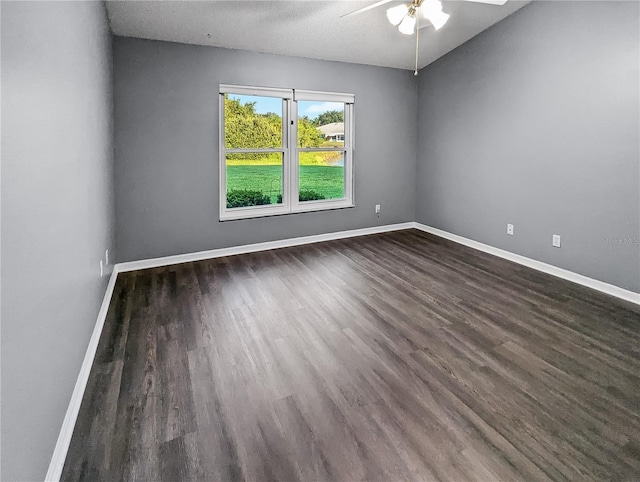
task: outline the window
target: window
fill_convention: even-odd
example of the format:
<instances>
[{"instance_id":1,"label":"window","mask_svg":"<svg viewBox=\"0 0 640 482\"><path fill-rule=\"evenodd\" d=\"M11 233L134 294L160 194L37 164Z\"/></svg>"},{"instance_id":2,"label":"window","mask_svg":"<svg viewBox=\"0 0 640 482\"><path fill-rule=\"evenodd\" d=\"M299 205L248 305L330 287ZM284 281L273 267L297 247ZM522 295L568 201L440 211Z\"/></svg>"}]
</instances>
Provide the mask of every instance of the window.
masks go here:
<instances>
[{"instance_id":1,"label":"window","mask_svg":"<svg viewBox=\"0 0 640 482\"><path fill-rule=\"evenodd\" d=\"M353 207L353 95L298 90L220 85L220 220L229 220L349 207Z\"/></svg>"}]
</instances>

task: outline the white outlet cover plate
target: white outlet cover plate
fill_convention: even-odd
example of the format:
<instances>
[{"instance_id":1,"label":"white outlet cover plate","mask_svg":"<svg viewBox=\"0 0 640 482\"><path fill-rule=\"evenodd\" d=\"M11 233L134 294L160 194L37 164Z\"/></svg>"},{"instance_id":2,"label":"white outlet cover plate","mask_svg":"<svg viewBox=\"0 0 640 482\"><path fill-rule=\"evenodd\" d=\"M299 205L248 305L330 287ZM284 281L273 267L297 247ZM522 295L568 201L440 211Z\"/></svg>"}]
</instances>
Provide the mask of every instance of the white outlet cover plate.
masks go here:
<instances>
[{"instance_id":1,"label":"white outlet cover plate","mask_svg":"<svg viewBox=\"0 0 640 482\"><path fill-rule=\"evenodd\" d=\"M559 235L553 235L552 239L552 243L554 247L561 247L561 236Z\"/></svg>"}]
</instances>

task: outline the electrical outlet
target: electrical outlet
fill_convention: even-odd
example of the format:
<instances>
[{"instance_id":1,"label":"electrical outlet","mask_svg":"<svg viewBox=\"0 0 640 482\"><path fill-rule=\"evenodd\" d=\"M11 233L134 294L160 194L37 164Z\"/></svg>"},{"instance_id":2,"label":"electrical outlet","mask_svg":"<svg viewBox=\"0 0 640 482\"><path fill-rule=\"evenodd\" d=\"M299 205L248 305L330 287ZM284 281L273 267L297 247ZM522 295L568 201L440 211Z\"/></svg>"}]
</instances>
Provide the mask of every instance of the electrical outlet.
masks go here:
<instances>
[{"instance_id":1,"label":"electrical outlet","mask_svg":"<svg viewBox=\"0 0 640 482\"><path fill-rule=\"evenodd\" d=\"M106 249L105 252L105 265L109 266L109 249Z\"/></svg>"},{"instance_id":2,"label":"electrical outlet","mask_svg":"<svg viewBox=\"0 0 640 482\"><path fill-rule=\"evenodd\" d=\"M376 204L375 207L375 212L376 214L380 214L381 210L381 208L380 204Z\"/></svg>"},{"instance_id":3,"label":"electrical outlet","mask_svg":"<svg viewBox=\"0 0 640 482\"><path fill-rule=\"evenodd\" d=\"M561 236L559 235L555 235L555 233L552 237L552 243L553 247L557 247L560 248L561 246Z\"/></svg>"},{"instance_id":4,"label":"electrical outlet","mask_svg":"<svg viewBox=\"0 0 640 482\"><path fill-rule=\"evenodd\" d=\"M100 277L103 277L104 275L104 266L102 258L100 261Z\"/></svg>"},{"instance_id":5,"label":"electrical outlet","mask_svg":"<svg viewBox=\"0 0 640 482\"><path fill-rule=\"evenodd\" d=\"M507 224L507 234L510 235L514 235L514 225L512 224Z\"/></svg>"}]
</instances>

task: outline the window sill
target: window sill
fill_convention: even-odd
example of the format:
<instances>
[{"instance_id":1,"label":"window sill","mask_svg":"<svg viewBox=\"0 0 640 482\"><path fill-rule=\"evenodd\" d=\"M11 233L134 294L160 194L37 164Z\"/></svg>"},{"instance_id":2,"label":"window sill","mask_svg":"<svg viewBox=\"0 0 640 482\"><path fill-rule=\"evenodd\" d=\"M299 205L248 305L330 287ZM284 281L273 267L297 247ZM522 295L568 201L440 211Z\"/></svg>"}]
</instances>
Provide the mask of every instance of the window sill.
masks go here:
<instances>
[{"instance_id":1,"label":"window sill","mask_svg":"<svg viewBox=\"0 0 640 482\"><path fill-rule=\"evenodd\" d=\"M333 204L329 204L325 203L313 205L314 201L308 201L309 205L305 205L290 209L285 210L272 208L263 212L253 209L242 212L228 212L220 213L219 220L221 222L269 217L280 216L326 211L354 208L356 204L349 202L341 202Z\"/></svg>"}]
</instances>

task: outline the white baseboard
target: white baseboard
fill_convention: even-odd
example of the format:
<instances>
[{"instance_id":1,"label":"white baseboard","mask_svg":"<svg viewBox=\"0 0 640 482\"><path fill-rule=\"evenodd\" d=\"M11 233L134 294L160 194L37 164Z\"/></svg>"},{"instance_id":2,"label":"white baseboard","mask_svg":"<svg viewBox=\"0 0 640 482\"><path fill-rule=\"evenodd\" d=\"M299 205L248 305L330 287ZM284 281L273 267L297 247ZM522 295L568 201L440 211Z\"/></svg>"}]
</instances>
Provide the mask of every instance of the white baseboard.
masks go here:
<instances>
[{"instance_id":1,"label":"white baseboard","mask_svg":"<svg viewBox=\"0 0 640 482\"><path fill-rule=\"evenodd\" d=\"M419 223L413 223L416 229L432 234L487 253L500 257L542 272L579 284L627 301L640 305L640 293L633 292L592 278L542 262L497 248L451 233Z\"/></svg>"},{"instance_id":2,"label":"white baseboard","mask_svg":"<svg viewBox=\"0 0 640 482\"><path fill-rule=\"evenodd\" d=\"M336 232L258 243L191 253L116 264L117 272L125 272L195 261L268 250L333 240L414 228L414 222L379 226Z\"/></svg>"},{"instance_id":3,"label":"white baseboard","mask_svg":"<svg viewBox=\"0 0 640 482\"><path fill-rule=\"evenodd\" d=\"M85 355L63 422L56 444L45 479L48 482L59 482L80 408L101 335L116 282L118 271L113 269L110 276L105 293Z\"/></svg>"}]
</instances>

